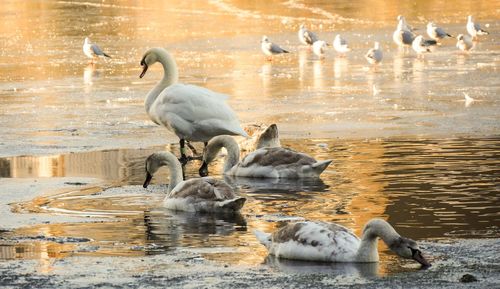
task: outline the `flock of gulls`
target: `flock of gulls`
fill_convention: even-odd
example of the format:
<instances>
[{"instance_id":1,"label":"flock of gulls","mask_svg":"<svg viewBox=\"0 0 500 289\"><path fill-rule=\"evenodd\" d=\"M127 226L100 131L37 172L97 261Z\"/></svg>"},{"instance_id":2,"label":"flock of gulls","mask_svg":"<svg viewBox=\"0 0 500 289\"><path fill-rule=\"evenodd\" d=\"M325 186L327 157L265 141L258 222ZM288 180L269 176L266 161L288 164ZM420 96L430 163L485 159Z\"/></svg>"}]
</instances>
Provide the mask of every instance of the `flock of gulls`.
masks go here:
<instances>
[{"instance_id":1,"label":"flock of gulls","mask_svg":"<svg viewBox=\"0 0 500 289\"><path fill-rule=\"evenodd\" d=\"M396 29L393 34L393 41L400 47L411 47L419 56L424 53L431 52L431 47L439 45L441 40L448 37L454 37L448 33L442 28L438 26L433 22L429 22L426 27L427 35L432 39L424 39L423 35L418 35L414 32L417 30L407 23L404 16L400 15L397 18L398 23ZM473 21L473 17L469 15L467 19L466 30L469 35L461 34L457 35L457 40L456 47L464 52L473 49L478 36L490 34L482 28L479 23ZM317 34L307 29L305 25L301 25L298 34L299 41L303 44L312 47L312 52L321 59L324 55L329 46L328 42L320 39ZM277 44L271 42L267 36L263 36L261 43L261 48L264 54L268 56L270 61L273 54L274 55L290 52L281 47ZM371 64L376 64L382 61L383 57L383 53L379 42L375 42L373 47L364 55L365 59ZM344 55L351 50L346 39L339 34L334 37L333 47L338 54Z\"/></svg>"},{"instance_id":2,"label":"flock of gulls","mask_svg":"<svg viewBox=\"0 0 500 289\"><path fill-rule=\"evenodd\" d=\"M247 200L224 181L209 176L209 166L217 157L223 147L226 151L222 174L235 177L287 179L316 178L329 166L332 160L317 160L306 154L281 147L277 125L263 126L259 134L255 129L242 129L236 113L226 104L228 96L194 85L179 83L177 65L174 58L164 48L151 48L145 52L140 62L143 69L139 78L144 77L149 67L158 62L163 66L164 75L146 96L145 107L147 113L153 122L170 130L179 137L180 158L167 151L153 153L145 161L146 179L142 187L146 188L159 168L166 166L169 171L169 185L162 205L171 210L210 213L238 213ZM415 241L399 235L391 225L384 220L375 218L365 225L360 239L352 231L338 224L316 221L305 221L287 224L273 233L254 232L257 238L268 250L270 254L280 258L315 261L338 262L378 262L377 242L380 237L391 250L401 257L414 260L426 267L430 266ZM399 16L397 28L392 39L400 46L410 46L419 54L429 51L429 46L437 44L441 39L452 36L431 22L427 26L427 32L431 40L426 40L420 35L416 35L403 16ZM313 52L321 58L328 44L301 24L298 35L301 43L312 46ZM472 38L488 33L468 16L467 30L471 37L461 34L457 36L457 47L465 51L473 48ZM200 177L186 180L184 174L184 165L193 159L201 159L202 164L199 170ZM86 37L83 47L84 54L93 60L99 57L110 57ZM262 51L269 56L289 52L263 36L261 43ZM379 43L375 43L365 56L369 63L379 63L383 56ZM332 45L337 52L344 54L350 51L347 41L337 34ZM191 157L186 154L186 145L196 154L191 142L204 142L204 147L202 155ZM254 142L250 150L242 144L250 139ZM243 152L247 154L240 159Z\"/></svg>"}]
</instances>

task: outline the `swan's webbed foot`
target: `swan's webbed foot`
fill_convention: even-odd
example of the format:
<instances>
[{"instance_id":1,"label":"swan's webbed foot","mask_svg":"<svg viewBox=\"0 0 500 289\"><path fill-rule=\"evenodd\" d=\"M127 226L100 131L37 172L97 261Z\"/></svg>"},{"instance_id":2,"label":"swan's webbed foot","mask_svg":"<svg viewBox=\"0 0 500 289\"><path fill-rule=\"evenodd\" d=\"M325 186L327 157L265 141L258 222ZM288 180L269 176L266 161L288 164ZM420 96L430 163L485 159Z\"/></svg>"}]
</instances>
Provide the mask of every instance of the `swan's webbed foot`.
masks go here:
<instances>
[{"instance_id":1,"label":"swan's webbed foot","mask_svg":"<svg viewBox=\"0 0 500 289\"><path fill-rule=\"evenodd\" d=\"M190 157L188 157L185 155L181 155L180 159L179 157L178 159L182 166L184 166L190 161Z\"/></svg>"}]
</instances>

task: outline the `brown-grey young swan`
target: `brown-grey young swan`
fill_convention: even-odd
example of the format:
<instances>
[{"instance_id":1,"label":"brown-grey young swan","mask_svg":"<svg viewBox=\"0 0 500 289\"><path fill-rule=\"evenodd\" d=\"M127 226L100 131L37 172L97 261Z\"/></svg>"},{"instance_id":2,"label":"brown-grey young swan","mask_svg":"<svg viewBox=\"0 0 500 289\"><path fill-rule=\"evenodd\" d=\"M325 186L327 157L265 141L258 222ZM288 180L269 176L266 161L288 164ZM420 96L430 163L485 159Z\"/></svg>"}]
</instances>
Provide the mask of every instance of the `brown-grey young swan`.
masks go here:
<instances>
[{"instance_id":1,"label":"brown-grey young swan","mask_svg":"<svg viewBox=\"0 0 500 289\"><path fill-rule=\"evenodd\" d=\"M333 160L318 161L306 154L280 147L264 147L251 152L240 161L239 147L235 140L229 136L218 136L210 140L203 155L203 163L199 170L200 175L204 176L208 175L208 166L216 157L219 151L224 147L227 151L227 155L224 164L223 173L227 175L241 177L266 178L291 178L295 179L302 178L313 178L318 177Z\"/></svg>"},{"instance_id":2,"label":"brown-grey young swan","mask_svg":"<svg viewBox=\"0 0 500 289\"><path fill-rule=\"evenodd\" d=\"M412 259L427 267L431 264L423 257L420 249L414 240L400 236L389 223L381 219L373 218L365 225L361 239L356 236L347 228L334 223L306 221L288 224L271 234L256 230L254 233L259 241L266 247L271 255L281 258L311 261L336 262L378 262L379 258L377 246L379 237L385 242L391 251L404 258Z\"/></svg>"},{"instance_id":3,"label":"brown-grey young swan","mask_svg":"<svg viewBox=\"0 0 500 289\"><path fill-rule=\"evenodd\" d=\"M168 166L170 179L167 194L163 202L164 207L168 209L174 210L196 212L236 212L240 210L247 199L236 194L230 186L223 181L211 177L195 178L184 181L181 164L175 156L169 152L158 152L149 156L146 161L146 179L143 186L145 188L148 186L153 176L161 166Z\"/></svg>"}]
</instances>

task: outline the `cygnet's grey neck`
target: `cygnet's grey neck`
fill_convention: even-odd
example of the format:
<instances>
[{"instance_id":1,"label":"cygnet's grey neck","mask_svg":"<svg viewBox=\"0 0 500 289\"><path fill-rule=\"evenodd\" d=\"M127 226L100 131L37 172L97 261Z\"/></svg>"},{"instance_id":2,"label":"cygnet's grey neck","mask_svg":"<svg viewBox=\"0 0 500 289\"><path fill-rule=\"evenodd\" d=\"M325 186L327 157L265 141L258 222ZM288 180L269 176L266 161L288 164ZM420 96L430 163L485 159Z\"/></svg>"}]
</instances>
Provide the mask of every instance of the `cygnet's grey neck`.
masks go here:
<instances>
[{"instance_id":1,"label":"cygnet's grey neck","mask_svg":"<svg viewBox=\"0 0 500 289\"><path fill-rule=\"evenodd\" d=\"M240 151L239 146L235 140L231 137L226 135L223 135L212 138L207 145L203 158L203 161L207 164L213 161L216 157L219 151L224 147L227 151L227 155L224 162L223 171L224 173L228 171L239 162Z\"/></svg>"},{"instance_id":2,"label":"cygnet's grey neck","mask_svg":"<svg viewBox=\"0 0 500 289\"><path fill-rule=\"evenodd\" d=\"M178 160L173 154L163 153L157 153L153 161L157 162L158 167L167 166L169 173L169 180L168 193L170 193L177 184L183 181L183 177L181 164Z\"/></svg>"},{"instance_id":3,"label":"cygnet's grey neck","mask_svg":"<svg viewBox=\"0 0 500 289\"><path fill-rule=\"evenodd\" d=\"M363 234L361 238L361 243L357 255L357 261L362 262L374 262L379 260L378 252L378 239L379 237L389 246L398 240L400 236L389 223L381 219L371 219L365 226L363 230Z\"/></svg>"}]
</instances>

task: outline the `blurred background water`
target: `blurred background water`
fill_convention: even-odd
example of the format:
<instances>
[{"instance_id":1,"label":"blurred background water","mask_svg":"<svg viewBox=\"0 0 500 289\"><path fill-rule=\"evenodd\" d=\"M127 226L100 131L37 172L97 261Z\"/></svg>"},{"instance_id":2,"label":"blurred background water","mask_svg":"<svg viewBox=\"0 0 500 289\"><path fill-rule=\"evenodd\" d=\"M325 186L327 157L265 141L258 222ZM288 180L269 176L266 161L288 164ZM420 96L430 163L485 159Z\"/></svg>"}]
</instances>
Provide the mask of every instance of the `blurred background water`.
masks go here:
<instances>
[{"instance_id":1,"label":"blurred background water","mask_svg":"<svg viewBox=\"0 0 500 289\"><path fill-rule=\"evenodd\" d=\"M61 257L76 254L135 255L164 253L180 248L193 250L218 261L243 264L273 263L251 233L254 228L272 231L288 220L301 218L334 221L353 228L357 234L371 217L385 217L401 234L415 239L498 238L499 210L499 92L498 68L500 63L498 5L495 1L259 1L3 1L0 21L0 176L12 178L78 176L103 178L112 188L85 188L19 205L16 210L71 215L108 216L111 222L83 224L43 224L3 234L88 237L96 241L86 247L47 241L1 246L0 258L26 258ZM145 49L157 46L165 47L175 56L180 72L180 81L203 86L230 95L229 102L242 122L277 123L285 146L308 153L319 159L333 158L334 162L318 181L284 182L228 180L249 198L240 218L197 216L172 213L158 208L162 194L146 193L142 188L144 158L151 152L166 149L176 150L177 138L163 128L153 125L144 111L143 99L162 74L160 65L153 66L143 80L138 78L141 71L139 62ZM491 35L481 38L474 51L467 54L457 52L455 39L448 39L435 51L419 59L412 51L400 51L391 40L399 13L424 34L427 21L435 21L453 35L464 33L467 14L473 15ZM347 57L340 57L331 49L321 61L297 41L297 29L302 22L330 44L338 32L349 40L352 50ZM82 52L83 39L88 36L113 58L90 65ZM268 62L259 49L262 34L291 51ZM381 42L385 57L381 65L371 68L363 57L374 41ZM382 254L381 273L399 270L394 255ZM197 162L188 167L188 176L195 176ZM158 183L168 182L164 172L154 179ZM470 95L475 101L467 104L462 93ZM211 173L220 177L221 163Z\"/></svg>"}]
</instances>

